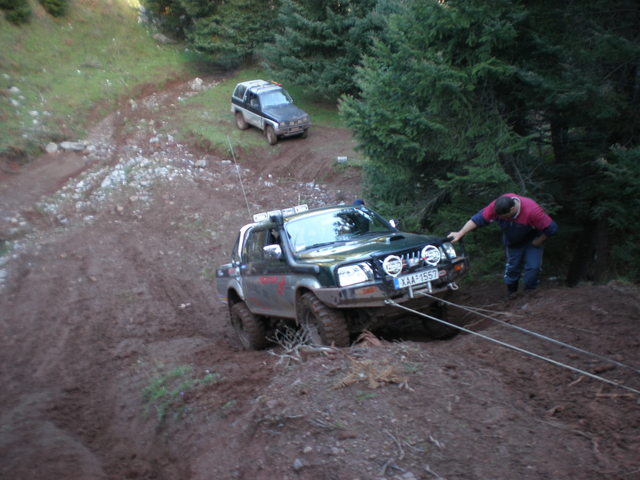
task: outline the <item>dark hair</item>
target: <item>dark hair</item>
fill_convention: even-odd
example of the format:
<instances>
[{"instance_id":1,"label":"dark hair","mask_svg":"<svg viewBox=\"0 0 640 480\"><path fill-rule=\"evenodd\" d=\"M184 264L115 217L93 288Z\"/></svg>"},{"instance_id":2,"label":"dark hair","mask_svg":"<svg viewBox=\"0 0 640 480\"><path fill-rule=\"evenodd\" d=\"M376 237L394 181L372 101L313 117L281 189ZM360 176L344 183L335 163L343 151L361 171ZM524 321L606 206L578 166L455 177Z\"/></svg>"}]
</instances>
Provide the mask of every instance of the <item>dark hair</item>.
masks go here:
<instances>
[{"instance_id":1,"label":"dark hair","mask_svg":"<svg viewBox=\"0 0 640 480\"><path fill-rule=\"evenodd\" d=\"M496 215L504 215L509 213L511 209L515 204L514 198L504 195L496 200L494 207L494 211Z\"/></svg>"}]
</instances>

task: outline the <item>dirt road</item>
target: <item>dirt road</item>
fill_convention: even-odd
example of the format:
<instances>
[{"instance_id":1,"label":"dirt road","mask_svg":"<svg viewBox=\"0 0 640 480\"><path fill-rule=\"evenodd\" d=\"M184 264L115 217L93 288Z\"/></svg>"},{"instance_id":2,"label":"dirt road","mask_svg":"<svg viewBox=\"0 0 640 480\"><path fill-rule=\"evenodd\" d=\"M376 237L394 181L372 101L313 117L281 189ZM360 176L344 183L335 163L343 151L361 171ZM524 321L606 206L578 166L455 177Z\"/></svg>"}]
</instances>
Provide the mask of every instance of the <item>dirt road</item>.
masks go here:
<instances>
[{"instance_id":1,"label":"dirt road","mask_svg":"<svg viewBox=\"0 0 640 480\"><path fill-rule=\"evenodd\" d=\"M336 156L351 156L354 143L348 132L314 127L307 139L289 139L254 156L232 161L175 141L172 125L156 120L154 111L169 112L175 98L188 92L188 82L146 96L95 124L88 139L96 147L90 154L47 154L20 173L0 176L0 235L9 251L0 258L1 382L0 477L10 479L450 479L525 479L628 480L640 478L640 405L636 394L464 333L449 341L427 341L418 329L397 329L388 340L368 339L350 348L287 360L279 347L261 352L239 352L224 310L213 294L214 267L225 260L238 227L248 222L248 214L303 202L315 207L360 196L360 180L356 170L332 168ZM640 374L624 365L640 367L640 294L635 287L616 283L570 289L547 285L533 296L505 302L495 285L464 287L454 300L514 325L531 329L611 359L617 364L536 339L461 309L457 316L467 327L639 390ZM204 82L215 89L215 78Z\"/></svg>"}]
</instances>

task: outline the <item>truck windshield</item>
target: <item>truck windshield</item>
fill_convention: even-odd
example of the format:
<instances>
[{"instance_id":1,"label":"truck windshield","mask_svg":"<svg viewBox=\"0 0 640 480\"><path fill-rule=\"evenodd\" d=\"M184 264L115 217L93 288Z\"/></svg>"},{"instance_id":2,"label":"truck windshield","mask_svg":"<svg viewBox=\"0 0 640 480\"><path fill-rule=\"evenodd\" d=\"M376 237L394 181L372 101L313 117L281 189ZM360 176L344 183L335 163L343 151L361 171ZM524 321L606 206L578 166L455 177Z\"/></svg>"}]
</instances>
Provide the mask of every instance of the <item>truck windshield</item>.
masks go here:
<instances>
[{"instance_id":1,"label":"truck windshield","mask_svg":"<svg viewBox=\"0 0 640 480\"><path fill-rule=\"evenodd\" d=\"M313 213L291 220L286 223L285 229L289 236L294 252L299 252L306 249L354 240L365 235L373 234L388 233L393 231L392 227L378 215L365 208L348 207L348 208L324 211Z\"/></svg>"},{"instance_id":2,"label":"truck windshield","mask_svg":"<svg viewBox=\"0 0 640 480\"><path fill-rule=\"evenodd\" d=\"M261 94L260 95L260 100L262 108L266 108L271 107L293 103L293 101L286 91L282 90L277 90Z\"/></svg>"}]
</instances>

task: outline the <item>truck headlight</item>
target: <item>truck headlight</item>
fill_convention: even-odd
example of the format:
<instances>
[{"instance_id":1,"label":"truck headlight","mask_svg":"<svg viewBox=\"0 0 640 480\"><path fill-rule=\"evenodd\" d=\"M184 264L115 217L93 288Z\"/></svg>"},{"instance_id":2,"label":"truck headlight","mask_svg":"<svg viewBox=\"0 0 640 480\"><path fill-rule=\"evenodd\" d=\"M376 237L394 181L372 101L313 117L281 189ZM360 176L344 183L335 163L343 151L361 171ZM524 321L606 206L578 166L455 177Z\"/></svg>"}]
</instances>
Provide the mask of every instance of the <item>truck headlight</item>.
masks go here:
<instances>
[{"instance_id":1,"label":"truck headlight","mask_svg":"<svg viewBox=\"0 0 640 480\"><path fill-rule=\"evenodd\" d=\"M451 243L447 242L442 244L442 248L446 254L449 259L455 259L457 255L455 249Z\"/></svg>"},{"instance_id":2,"label":"truck headlight","mask_svg":"<svg viewBox=\"0 0 640 480\"><path fill-rule=\"evenodd\" d=\"M373 280L373 272L370 266L365 263L358 263L360 264L349 265L338 268L337 272L339 285L344 287Z\"/></svg>"}]
</instances>

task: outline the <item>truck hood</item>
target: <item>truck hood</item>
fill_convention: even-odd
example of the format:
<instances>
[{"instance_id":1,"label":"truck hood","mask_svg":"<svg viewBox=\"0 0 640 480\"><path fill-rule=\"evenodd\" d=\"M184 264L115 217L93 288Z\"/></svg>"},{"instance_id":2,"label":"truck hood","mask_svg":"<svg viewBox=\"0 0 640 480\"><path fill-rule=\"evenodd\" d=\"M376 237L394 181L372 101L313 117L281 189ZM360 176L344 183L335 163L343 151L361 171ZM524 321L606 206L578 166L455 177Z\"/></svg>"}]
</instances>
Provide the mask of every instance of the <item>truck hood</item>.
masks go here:
<instances>
[{"instance_id":1,"label":"truck hood","mask_svg":"<svg viewBox=\"0 0 640 480\"><path fill-rule=\"evenodd\" d=\"M298 253L296 258L301 262L323 264L332 264L353 261L363 260L375 255L391 254L395 252L413 248L421 248L426 245L436 243L441 239L439 237L408 233L398 232L399 233L357 238L351 241L329 245L315 249Z\"/></svg>"},{"instance_id":2,"label":"truck hood","mask_svg":"<svg viewBox=\"0 0 640 480\"><path fill-rule=\"evenodd\" d=\"M289 122L299 120L307 116L307 113L302 110L294 104L286 104L277 106L263 109L263 113L271 119L279 123L285 122Z\"/></svg>"}]
</instances>

